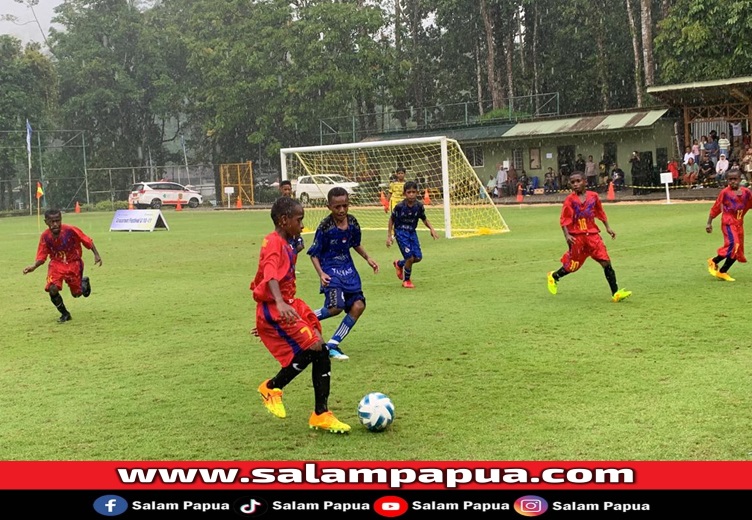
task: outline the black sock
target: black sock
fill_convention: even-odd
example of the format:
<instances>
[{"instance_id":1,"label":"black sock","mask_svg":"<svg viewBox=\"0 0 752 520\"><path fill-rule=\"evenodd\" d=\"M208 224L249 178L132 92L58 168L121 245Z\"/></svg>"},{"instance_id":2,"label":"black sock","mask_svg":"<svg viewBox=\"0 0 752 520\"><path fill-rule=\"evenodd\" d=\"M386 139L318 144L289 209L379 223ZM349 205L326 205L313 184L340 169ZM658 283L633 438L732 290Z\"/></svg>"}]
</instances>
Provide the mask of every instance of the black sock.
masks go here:
<instances>
[{"instance_id":1,"label":"black sock","mask_svg":"<svg viewBox=\"0 0 752 520\"><path fill-rule=\"evenodd\" d=\"M611 289L612 295L618 291L618 287L615 273L610 263L604 269L604 273L607 280Z\"/></svg>"},{"instance_id":2,"label":"black sock","mask_svg":"<svg viewBox=\"0 0 752 520\"><path fill-rule=\"evenodd\" d=\"M64 304L62 296L58 292L55 296L49 295L52 302L61 314L64 315L69 314Z\"/></svg>"},{"instance_id":3,"label":"black sock","mask_svg":"<svg viewBox=\"0 0 752 520\"><path fill-rule=\"evenodd\" d=\"M312 381L314 389L315 403L315 413L318 415L328 411L328 398L330 393L331 375L331 360L327 351L323 350L320 352L311 352L317 355L313 361L312 372Z\"/></svg>"},{"instance_id":4,"label":"black sock","mask_svg":"<svg viewBox=\"0 0 752 520\"><path fill-rule=\"evenodd\" d=\"M723 273L727 273L730 268L736 261L737 260L727 257L725 262L723 266L718 270Z\"/></svg>"},{"instance_id":5,"label":"black sock","mask_svg":"<svg viewBox=\"0 0 752 520\"><path fill-rule=\"evenodd\" d=\"M555 281L557 281L561 278L569 274L564 268L565 267L561 267L560 269L555 272L552 276L553 277Z\"/></svg>"},{"instance_id":6,"label":"black sock","mask_svg":"<svg viewBox=\"0 0 752 520\"><path fill-rule=\"evenodd\" d=\"M720 255L713 258L713 262L717 265L716 266L726 257Z\"/></svg>"}]
</instances>

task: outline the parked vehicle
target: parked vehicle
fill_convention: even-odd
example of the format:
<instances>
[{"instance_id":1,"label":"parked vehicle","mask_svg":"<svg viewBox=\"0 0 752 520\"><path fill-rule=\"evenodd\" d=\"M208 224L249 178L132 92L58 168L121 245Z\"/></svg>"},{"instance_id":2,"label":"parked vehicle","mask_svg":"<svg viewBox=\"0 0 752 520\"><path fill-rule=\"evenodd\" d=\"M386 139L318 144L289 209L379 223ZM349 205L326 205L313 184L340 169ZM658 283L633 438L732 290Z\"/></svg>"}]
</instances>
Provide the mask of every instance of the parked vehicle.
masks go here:
<instances>
[{"instance_id":1,"label":"parked vehicle","mask_svg":"<svg viewBox=\"0 0 752 520\"><path fill-rule=\"evenodd\" d=\"M201 194L187 186L172 182L164 181L156 182L141 182L133 185L129 197L129 203L132 203L135 208L140 209L148 208L159 209L164 205L175 206L180 202L181 206L185 205L191 208L195 208L202 204L203 198Z\"/></svg>"},{"instance_id":2,"label":"parked vehicle","mask_svg":"<svg viewBox=\"0 0 752 520\"><path fill-rule=\"evenodd\" d=\"M317 175L300 176L295 184L295 196L301 203L305 204L314 199L326 199L330 190L335 187L341 187L346 189L350 197L354 197L360 184L352 181L341 175L335 174L321 174Z\"/></svg>"}]
</instances>

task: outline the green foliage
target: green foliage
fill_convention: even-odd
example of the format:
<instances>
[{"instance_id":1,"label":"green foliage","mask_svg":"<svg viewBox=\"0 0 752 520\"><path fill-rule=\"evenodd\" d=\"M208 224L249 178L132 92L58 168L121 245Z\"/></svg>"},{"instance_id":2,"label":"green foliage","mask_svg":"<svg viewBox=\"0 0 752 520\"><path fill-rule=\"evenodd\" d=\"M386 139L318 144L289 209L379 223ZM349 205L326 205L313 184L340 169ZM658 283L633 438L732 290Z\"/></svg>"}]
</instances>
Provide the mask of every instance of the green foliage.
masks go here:
<instances>
[{"instance_id":1,"label":"green foliage","mask_svg":"<svg viewBox=\"0 0 752 520\"><path fill-rule=\"evenodd\" d=\"M752 42L749 37L749 33L752 28L752 4L743 0L721 0L710 2L703 0L678 0L666 18L659 23L657 36L655 42L655 52L660 64L660 78L663 83L678 83L746 76L752 74Z\"/></svg>"},{"instance_id":2,"label":"green foliage","mask_svg":"<svg viewBox=\"0 0 752 520\"><path fill-rule=\"evenodd\" d=\"M414 291L402 290L390 264L399 252L385 248L383 233L365 232L363 245L382 267L376 276L355 256L369 306L342 346L352 359L334 363L330 405L336 416L354 426L348 437L311 432L306 423L314 400L308 372L285 388L286 420L274 419L263 408L255 388L280 368L269 352L250 335L255 309L247 286L256 269L261 239L272 229L268 211L166 211L169 229L150 233L111 233L109 213L65 214L64 222L79 226L93 237L105 264L95 268L90 251L83 254L94 291L88 300L63 295L74 320L61 326L44 288L44 268L23 277L21 270L33 260L40 228L36 217L0 219L3 253L0 259L0 284L15 288L0 314L4 337L0 357L0 395L5 419L0 422L0 459L11 460L749 460L750 389L752 353L745 335L752 273L747 263L733 266L734 284L710 278L704 262L723 243L718 229L711 236L704 232L707 204L607 205L606 211L618 239L606 241L620 285L635 292L630 300L613 305L601 267L591 261L560 282L558 296L547 293L544 273L557 267L566 246L558 224L559 206L501 208L512 231L502 235L434 241L421 231L424 260L413 269ZM356 404L369 391L387 392L396 405L396 421L386 433L373 435L357 424ZM318 278L306 255L298 257L298 294L314 308L322 304ZM329 337L341 320L333 318L321 323Z\"/></svg>"}]
</instances>

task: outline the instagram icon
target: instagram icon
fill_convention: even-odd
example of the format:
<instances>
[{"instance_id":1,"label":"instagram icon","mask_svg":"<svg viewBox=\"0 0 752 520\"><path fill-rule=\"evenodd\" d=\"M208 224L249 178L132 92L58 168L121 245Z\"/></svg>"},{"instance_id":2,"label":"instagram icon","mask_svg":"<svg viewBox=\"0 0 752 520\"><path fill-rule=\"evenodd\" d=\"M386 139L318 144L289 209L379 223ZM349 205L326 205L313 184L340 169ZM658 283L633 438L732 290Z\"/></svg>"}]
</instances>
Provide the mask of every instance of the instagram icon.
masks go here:
<instances>
[{"instance_id":1,"label":"instagram icon","mask_svg":"<svg viewBox=\"0 0 752 520\"><path fill-rule=\"evenodd\" d=\"M515 511L522 516L532 517L541 515L547 511L548 507L547 501L541 497L534 495L527 495L517 499L514 504Z\"/></svg>"}]
</instances>

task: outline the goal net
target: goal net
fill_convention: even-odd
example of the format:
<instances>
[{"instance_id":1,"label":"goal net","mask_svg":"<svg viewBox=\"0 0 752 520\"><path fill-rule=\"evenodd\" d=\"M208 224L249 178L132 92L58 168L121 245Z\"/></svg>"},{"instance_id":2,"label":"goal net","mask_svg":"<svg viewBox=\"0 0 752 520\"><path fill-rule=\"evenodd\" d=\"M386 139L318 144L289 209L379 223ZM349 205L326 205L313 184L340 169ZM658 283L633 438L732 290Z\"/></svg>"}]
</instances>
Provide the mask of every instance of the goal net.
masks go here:
<instances>
[{"instance_id":1,"label":"goal net","mask_svg":"<svg viewBox=\"0 0 752 520\"><path fill-rule=\"evenodd\" d=\"M364 230L387 230L389 215L385 209L390 180L399 166L406 170L405 181L416 181L419 191L419 200L425 204L427 219L448 238L500 233L509 231L507 224L456 141L445 137L421 138L293 148L284 148L280 151L282 179L289 179L293 186L293 193L305 207L304 232L313 232L320 221L329 214L326 197L331 187L342 186L350 192L351 211Z\"/></svg>"}]
</instances>

